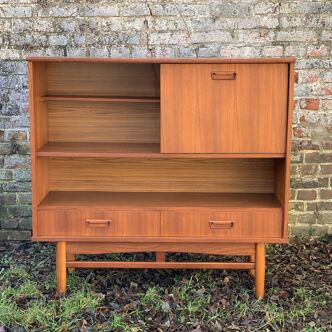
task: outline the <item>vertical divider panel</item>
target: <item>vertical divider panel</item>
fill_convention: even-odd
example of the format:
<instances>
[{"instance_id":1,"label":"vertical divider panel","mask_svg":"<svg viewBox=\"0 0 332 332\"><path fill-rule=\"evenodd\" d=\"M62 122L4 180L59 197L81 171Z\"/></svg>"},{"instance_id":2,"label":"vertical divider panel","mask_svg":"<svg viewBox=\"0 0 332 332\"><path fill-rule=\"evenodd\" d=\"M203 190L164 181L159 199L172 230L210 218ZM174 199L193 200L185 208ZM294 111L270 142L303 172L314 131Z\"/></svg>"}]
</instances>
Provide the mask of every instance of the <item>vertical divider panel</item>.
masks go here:
<instances>
[{"instance_id":1,"label":"vertical divider panel","mask_svg":"<svg viewBox=\"0 0 332 332\"><path fill-rule=\"evenodd\" d=\"M29 62L28 67L29 78L30 122L30 139L31 161L32 185L32 204L33 234L37 235L37 206L48 193L48 160L45 158L38 158L36 155L36 151L48 142L48 123L47 108L46 104L41 101L41 96L45 95L47 90L46 81L46 64L42 62Z\"/></svg>"}]
</instances>

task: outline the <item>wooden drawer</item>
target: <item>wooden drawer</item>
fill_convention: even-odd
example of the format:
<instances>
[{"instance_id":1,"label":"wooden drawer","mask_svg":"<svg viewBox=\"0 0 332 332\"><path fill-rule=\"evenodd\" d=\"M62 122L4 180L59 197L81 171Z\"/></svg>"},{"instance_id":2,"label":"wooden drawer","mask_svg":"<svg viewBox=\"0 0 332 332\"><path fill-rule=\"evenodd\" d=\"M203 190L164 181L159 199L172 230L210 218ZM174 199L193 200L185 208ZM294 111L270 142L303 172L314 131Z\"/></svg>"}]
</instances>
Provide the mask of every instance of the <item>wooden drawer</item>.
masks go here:
<instances>
[{"instance_id":1,"label":"wooden drawer","mask_svg":"<svg viewBox=\"0 0 332 332\"><path fill-rule=\"evenodd\" d=\"M110 237L108 236L131 237L160 236L160 211L120 211L89 209L58 209L56 210L38 210L38 229L37 227L38 236L67 236Z\"/></svg>"},{"instance_id":2,"label":"wooden drawer","mask_svg":"<svg viewBox=\"0 0 332 332\"><path fill-rule=\"evenodd\" d=\"M199 237L241 239L268 238L275 238L282 237L282 211L260 212L238 212L218 211L214 212L198 211L166 211L161 213L161 235L165 237Z\"/></svg>"}]
</instances>

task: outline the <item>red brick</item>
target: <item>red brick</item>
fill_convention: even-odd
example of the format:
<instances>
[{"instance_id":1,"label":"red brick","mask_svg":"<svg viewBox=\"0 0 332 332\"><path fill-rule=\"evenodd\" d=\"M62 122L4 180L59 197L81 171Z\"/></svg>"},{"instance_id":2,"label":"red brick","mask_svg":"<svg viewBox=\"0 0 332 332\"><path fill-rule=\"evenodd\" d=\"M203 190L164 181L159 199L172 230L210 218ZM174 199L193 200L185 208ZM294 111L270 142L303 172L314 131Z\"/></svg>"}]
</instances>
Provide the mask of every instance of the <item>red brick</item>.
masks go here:
<instances>
[{"instance_id":1,"label":"red brick","mask_svg":"<svg viewBox=\"0 0 332 332\"><path fill-rule=\"evenodd\" d=\"M320 150L320 146L316 144L315 145L312 141L308 140L310 141L306 140L304 140L300 142L298 146L298 150L300 151L305 150Z\"/></svg>"},{"instance_id":2,"label":"red brick","mask_svg":"<svg viewBox=\"0 0 332 332\"><path fill-rule=\"evenodd\" d=\"M327 49L325 45L322 45L318 48L314 46L310 46L309 45L307 54L310 56L317 57L322 57L327 55Z\"/></svg>"},{"instance_id":3,"label":"red brick","mask_svg":"<svg viewBox=\"0 0 332 332\"><path fill-rule=\"evenodd\" d=\"M301 83L314 83L319 81L320 79L320 78L319 74L311 72L305 72L307 73L303 73L301 79Z\"/></svg>"},{"instance_id":4,"label":"red brick","mask_svg":"<svg viewBox=\"0 0 332 332\"><path fill-rule=\"evenodd\" d=\"M325 86L327 87L323 87L321 90L321 94L324 95L332 95L332 86Z\"/></svg>"},{"instance_id":5,"label":"red brick","mask_svg":"<svg viewBox=\"0 0 332 332\"><path fill-rule=\"evenodd\" d=\"M295 72L294 77L294 83L296 83L296 85L299 81L299 76L298 72Z\"/></svg>"},{"instance_id":6,"label":"red brick","mask_svg":"<svg viewBox=\"0 0 332 332\"><path fill-rule=\"evenodd\" d=\"M298 190L297 195L297 199L300 200L315 200L317 195L315 190Z\"/></svg>"},{"instance_id":7,"label":"red brick","mask_svg":"<svg viewBox=\"0 0 332 332\"><path fill-rule=\"evenodd\" d=\"M321 165L321 174L332 174L332 165Z\"/></svg>"},{"instance_id":8,"label":"red brick","mask_svg":"<svg viewBox=\"0 0 332 332\"><path fill-rule=\"evenodd\" d=\"M305 98L307 99L302 99L300 104L302 109L313 110L318 110L320 105L320 100L315 98Z\"/></svg>"},{"instance_id":9,"label":"red brick","mask_svg":"<svg viewBox=\"0 0 332 332\"><path fill-rule=\"evenodd\" d=\"M293 135L296 137L300 138L304 137L303 133L304 134L302 129L300 127L296 127L294 128L293 129Z\"/></svg>"},{"instance_id":10,"label":"red brick","mask_svg":"<svg viewBox=\"0 0 332 332\"><path fill-rule=\"evenodd\" d=\"M312 175L316 174L318 170L318 166L316 165L300 165L299 168L299 173L301 176Z\"/></svg>"},{"instance_id":11,"label":"red brick","mask_svg":"<svg viewBox=\"0 0 332 332\"><path fill-rule=\"evenodd\" d=\"M310 153L306 153L305 156L305 162L308 163L319 163L320 161L320 153L318 152L312 152Z\"/></svg>"},{"instance_id":12,"label":"red brick","mask_svg":"<svg viewBox=\"0 0 332 332\"><path fill-rule=\"evenodd\" d=\"M322 189L320 192L320 198L323 199L332 199L332 189Z\"/></svg>"}]
</instances>

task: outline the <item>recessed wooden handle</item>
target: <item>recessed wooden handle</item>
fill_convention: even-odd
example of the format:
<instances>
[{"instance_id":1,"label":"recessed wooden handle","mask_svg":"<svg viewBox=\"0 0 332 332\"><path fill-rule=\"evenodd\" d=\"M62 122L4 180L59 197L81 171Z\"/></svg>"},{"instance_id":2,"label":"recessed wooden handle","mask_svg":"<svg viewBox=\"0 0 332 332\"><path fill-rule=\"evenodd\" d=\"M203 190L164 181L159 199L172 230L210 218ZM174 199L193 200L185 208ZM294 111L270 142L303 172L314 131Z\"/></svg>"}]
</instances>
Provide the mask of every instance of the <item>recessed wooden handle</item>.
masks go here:
<instances>
[{"instance_id":1,"label":"recessed wooden handle","mask_svg":"<svg viewBox=\"0 0 332 332\"><path fill-rule=\"evenodd\" d=\"M229 229L233 228L234 224L234 221L209 221L210 228L213 229Z\"/></svg>"},{"instance_id":2,"label":"recessed wooden handle","mask_svg":"<svg viewBox=\"0 0 332 332\"><path fill-rule=\"evenodd\" d=\"M211 75L212 80L235 80L236 78L236 72L212 72Z\"/></svg>"},{"instance_id":3,"label":"recessed wooden handle","mask_svg":"<svg viewBox=\"0 0 332 332\"><path fill-rule=\"evenodd\" d=\"M105 227L110 226L111 222L111 220L98 220L88 219L87 221L86 219L86 224L89 226L95 227L93 226L100 227Z\"/></svg>"}]
</instances>

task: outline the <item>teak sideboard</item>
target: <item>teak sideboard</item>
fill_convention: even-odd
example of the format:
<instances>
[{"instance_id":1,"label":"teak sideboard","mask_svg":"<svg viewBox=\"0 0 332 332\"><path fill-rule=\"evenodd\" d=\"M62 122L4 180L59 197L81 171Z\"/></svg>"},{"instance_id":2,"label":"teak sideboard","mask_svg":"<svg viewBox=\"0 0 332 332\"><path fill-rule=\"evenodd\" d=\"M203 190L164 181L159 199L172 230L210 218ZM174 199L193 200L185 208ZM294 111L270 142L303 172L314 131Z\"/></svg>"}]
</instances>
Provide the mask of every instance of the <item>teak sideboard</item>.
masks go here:
<instances>
[{"instance_id":1,"label":"teak sideboard","mask_svg":"<svg viewBox=\"0 0 332 332\"><path fill-rule=\"evenodd\" d=\"M31 57L29 61L29 82L33 208L33 240L56 242L57 290L65 294L67 269L84 268L158 268L247 269L254 278L257 299L264 296L265 262L265 243L287 243L291 129L294 69L294 58L240 59L111 59ZM155 252L155 261L137 262L101 261L83 261L75 259L77 254L101 254L115 252ZM167 260L166 253L181 252L243 256L247 258L241 262L182 262Z\"/></svg>"}]
</instances>

